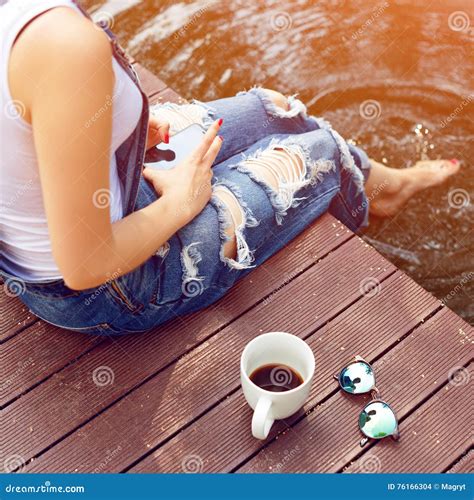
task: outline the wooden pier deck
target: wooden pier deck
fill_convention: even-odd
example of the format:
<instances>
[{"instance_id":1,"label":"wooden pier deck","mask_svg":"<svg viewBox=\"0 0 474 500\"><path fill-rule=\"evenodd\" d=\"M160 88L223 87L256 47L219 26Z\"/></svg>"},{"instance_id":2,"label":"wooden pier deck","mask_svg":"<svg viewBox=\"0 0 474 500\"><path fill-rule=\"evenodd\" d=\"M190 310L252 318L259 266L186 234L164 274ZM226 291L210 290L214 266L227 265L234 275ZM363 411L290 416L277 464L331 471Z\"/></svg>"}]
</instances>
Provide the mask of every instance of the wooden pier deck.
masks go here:
<instances>
[{"instance_id":1,"label":"wooden pier deck","mask_svg":"<svg viewBox=\"0 0 474 500\"><path fill-rule=\"evenodd\" d=\"M225 298L202 312L180 319L142 335L104 340L54 328L32 315L17 298L0 293L2 372L0 403L2 407L0 464L8 472L469 472L473 465L469 424L473 418L472 383L474 329L429 294L333 217L327 214L284 249L236 285ZM251 410L246 404L239 383L239 358L245 344L259 333L277 330L291 332L305 339L314 350L317 366L312 391L303 411L275 425L268 439L261 443L250 434ZM401 440L398 444L388 439L359 448L358 415L367 398L344 396L331 376L356 353L373 363L384 398L396 408L400 422ZM179 101L178 95L143 67L135 65L151 101ZM93 373L105 375L100 384L94 382ZM375 288L364 292L368 282Z\"/></svg>"}]
</instances>

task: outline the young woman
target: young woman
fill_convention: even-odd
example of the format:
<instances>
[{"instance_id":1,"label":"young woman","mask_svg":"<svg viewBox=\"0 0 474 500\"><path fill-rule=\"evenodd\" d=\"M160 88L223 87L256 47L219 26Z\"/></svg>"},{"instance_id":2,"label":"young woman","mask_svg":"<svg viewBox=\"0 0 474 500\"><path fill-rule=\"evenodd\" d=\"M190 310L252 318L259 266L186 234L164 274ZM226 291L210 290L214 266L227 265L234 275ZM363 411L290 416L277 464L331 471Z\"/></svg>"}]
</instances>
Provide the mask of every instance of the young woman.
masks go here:
<instances>
[{"instance_id":1,"label":"young woman","mask_svg":"<svg viewBox=\"0 0 474 500\"><path fill-rule=\"evenodd\" d=\"M368 211L381 217L395 214L414 193L442 182L460 168L457 160L420 162L410 169L392 169L369 159L363 151L346 143L326 121L307 115L303 103L272 90L257 88L217 102L154 106L152 113L131 69L115 44L70 0L9 0L0 7L2 42L2 101L1 206L2 274L8 294L16 292L35 314L51 323L74 330L105 334L143 331L181 315L203 308L218 299L240 278L270 257L327 210L355 231L366 223ZM199 147L181 164L172 170L142 170L144 152L194 122L208 129Z\"/></svg>"}]
</instances>

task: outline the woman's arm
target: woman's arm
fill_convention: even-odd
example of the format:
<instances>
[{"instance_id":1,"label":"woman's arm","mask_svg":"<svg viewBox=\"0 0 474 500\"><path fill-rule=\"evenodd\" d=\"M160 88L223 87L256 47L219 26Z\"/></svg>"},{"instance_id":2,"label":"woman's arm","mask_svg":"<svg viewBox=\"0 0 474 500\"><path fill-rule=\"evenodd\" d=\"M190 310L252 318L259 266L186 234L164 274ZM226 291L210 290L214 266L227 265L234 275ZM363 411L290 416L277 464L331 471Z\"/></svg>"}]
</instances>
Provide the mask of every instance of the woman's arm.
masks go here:
<instances>
[{"instance_id":1,"label":"woman's arm","mask_svg":"<svg viewBox=\"0 0 474 500\"><path fill-rule=\"evenodd\" d=\"M27 110L25 118L31 118L38 161L44 202L54 257L67 286L76 289L84 289L102 284L110 278L127 273L145 261L181 227L185 225L201 211L210 197L211 165L219 150L221 141L216 137L218 123L211 127L198 151L171 175L173 182L165 183L161 198L147 207L111 225L109 210L94 202L98 190L109 189L109 165L112 119L111 99L113 94L114 77L110 44L106 36L89 21L70 9L57 8L40 17L26 29L14 46L10 60L10 86L13 94L24 103Z\"/></svg>"}]
</instances>

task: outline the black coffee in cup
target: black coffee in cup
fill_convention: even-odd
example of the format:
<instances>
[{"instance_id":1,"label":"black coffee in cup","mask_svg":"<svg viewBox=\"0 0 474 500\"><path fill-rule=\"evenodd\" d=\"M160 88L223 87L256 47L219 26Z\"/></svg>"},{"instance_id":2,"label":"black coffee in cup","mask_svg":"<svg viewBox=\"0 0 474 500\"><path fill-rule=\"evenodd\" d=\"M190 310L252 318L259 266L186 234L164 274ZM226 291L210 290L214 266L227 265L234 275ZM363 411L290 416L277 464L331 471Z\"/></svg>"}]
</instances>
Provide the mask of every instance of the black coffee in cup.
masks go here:
<instances>
[{"instance_id":1,"label":"black coffee in cup","mask_svg":"<svg viewBox=\"0 0 474 500\"><path fill-rule=\"evenodd\" d=\"M287 365L279 364L267 364L255 369L251 374L249 378L254 384L265 390L273 392L284 392L295 388L303 384L303 378L297 371Z\"/></svg>"}]
</instances>

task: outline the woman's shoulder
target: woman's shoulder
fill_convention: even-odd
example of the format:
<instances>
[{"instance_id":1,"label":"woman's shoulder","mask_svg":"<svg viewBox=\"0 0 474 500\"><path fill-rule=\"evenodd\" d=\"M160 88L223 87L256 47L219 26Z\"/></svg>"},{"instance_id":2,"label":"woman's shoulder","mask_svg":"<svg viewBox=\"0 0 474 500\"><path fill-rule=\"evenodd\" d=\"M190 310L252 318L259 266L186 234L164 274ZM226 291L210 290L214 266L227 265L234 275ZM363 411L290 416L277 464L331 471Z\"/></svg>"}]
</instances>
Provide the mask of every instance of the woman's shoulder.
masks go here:
<instances>
[{"instance_id":1,"label":"woman's shoulder","mask_svg":"<svg viewBox=\"0 0 474 500\"><path fill-rule=\"evenodd\" d=\"M48 58L44 62L55 57L61 57L65 59L71 59L67 56L99 56L103 53L111 53L110 43L105 33L90 20L72 8L61 6L50 10L42 14L29 23L20 35L15 45L20 51L31 55L42 55Z\"/></svg>"},{"instance_id":2,"label":"woman's shoulder","mask_svg":"<svg viewBox=\"0 0 474 500\"><path fill-rule=\"evenodd\" d=\"M10 91L13 98L23 102L26 109L25 120L30 121L29 112L35 90L31 82L39 82L46 79L54 85L55 75L63 81L66 74L74 75L76 85L81 85L81 79L85 80L91 77L99 66L111 67L112 51L110 42L105 33L90 20L72 8L64 7L57 7L46 12L34 19L20 34L11 51L9 63L9 75Z\"/></svg>"}]
</instances>

